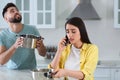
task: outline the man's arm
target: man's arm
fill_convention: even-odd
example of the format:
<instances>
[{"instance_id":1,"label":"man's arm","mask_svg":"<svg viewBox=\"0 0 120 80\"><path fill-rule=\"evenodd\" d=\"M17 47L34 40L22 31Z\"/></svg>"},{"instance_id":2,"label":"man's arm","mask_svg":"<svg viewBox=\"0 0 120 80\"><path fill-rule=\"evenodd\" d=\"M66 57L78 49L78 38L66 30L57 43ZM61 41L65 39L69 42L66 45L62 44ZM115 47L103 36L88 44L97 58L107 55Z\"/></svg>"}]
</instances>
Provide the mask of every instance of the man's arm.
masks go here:
<instances>
[{"instance_id":1,"label":"man's arm","mask_svg":"<svg viewBox=\"0 0 120 80\"><path fill-rule=\"evenodd\" d=\"M45 48L42 38L41 40L37 40L37 49L39 53L39 55L44 56L46 55L46 46Z\"/></svg>"},{"instance_id":2,"label":"man's arm","mask_svg":"<svg viewBox=\"0 0 120 80\"><path fill-rule=\"evenodd\" d=\"M16 49L12 46L12 47L7 50L6 47L2 46L0 46L0 64L2 65L6 63L11 57L14 53Z\"/></svg>"},{"instance_id":3,"label":"man's arm","mask_svg":"<svg viewBox=\"0 0 120 80\"><path fill-rule=\"evenodd\" d=\"M23 39L22 38L18 38L14 44L7 50L5 46L0 46L0 64L2 65L6 63L11 57L15 52L18 47L20 47L23 42Z\"/></svg>"}]
</instances>

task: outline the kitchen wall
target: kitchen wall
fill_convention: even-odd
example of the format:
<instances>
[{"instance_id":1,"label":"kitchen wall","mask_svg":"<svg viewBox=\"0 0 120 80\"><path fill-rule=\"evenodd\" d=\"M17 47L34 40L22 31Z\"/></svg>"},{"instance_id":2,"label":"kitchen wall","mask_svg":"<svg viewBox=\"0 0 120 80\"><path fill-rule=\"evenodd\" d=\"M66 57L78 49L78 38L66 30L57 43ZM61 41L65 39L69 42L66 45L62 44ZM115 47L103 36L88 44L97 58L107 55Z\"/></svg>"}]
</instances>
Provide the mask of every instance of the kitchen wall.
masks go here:
<instances>
[{"instance_id":1,"label":"kitchen wall","mask_svg":"<svg viewBox=\"0 0 120 80\"><path fill-rule=\"evenodd\" d=\"M101 20L84 20L88 33L90 40L99 47L99 59L104 60L114 60L118 59L120 60L120 29L118 29L114 28L114 11L113 13L114 7L114 0L91 0L94 7L101 18ZM56 28L52 29L39 29L39 30L41 34L45 39L44 40L45 45L51 45L56 46L60 39L65 36L64 24L66 20L66 19L72 11L77 5L79 0L56 0L56 16L55 14L56 20Z\"/></svg>"},{"instance_id":2,"label":"kitchen wall","mask_svg":"<svg viewBox=\"0 0 120 80\"><path fill-rule=\"evenodd\" d=\"M98 46L99 48L99 59L106 60L114 60L118 59L120 60L120 29L118 29L114 28L114 19L113 21L114 15L113 9L114 11L114 0L91 0L93 5L95 8L97 12L101 18L101 20L84 20L91 42L92 42ZM76 7L77 3L78 0L56 0L56 28L54 29L40 29L40 32L43 37L44 35L45 40L44 41L45 45L57 45L57 44L62 37L64 37L65 33L64 26L65 20L69 15L74 8Z\"/></svg>"}]
</instances>

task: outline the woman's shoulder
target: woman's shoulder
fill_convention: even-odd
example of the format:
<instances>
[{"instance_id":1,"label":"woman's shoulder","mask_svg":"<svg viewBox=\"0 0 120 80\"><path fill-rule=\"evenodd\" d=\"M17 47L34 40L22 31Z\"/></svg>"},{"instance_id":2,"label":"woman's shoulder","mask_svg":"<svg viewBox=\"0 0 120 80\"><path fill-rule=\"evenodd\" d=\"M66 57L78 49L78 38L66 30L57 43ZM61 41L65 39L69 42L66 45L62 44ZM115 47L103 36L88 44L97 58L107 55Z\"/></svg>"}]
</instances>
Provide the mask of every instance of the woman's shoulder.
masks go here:
<instances>
[{"instance_id":1,"label":"woman's shoulder","mask_svg":"<svg viewBox=\"0 0 120 80\"><path fill-rule=\"evenodd\" d=\"M90 43L92 44L88 43L84 43L83 46L83 48L92 49L98 49L98 46L96 44Z\"/></svg>"},{"instance_id":2,"label":"woman's shoulder","mask_svg":"<svg viewBox=\"0 0 120 80\"><path fill-rule=\"evenodd\" d=\"M97 47L97 45L95 44L87 44L91 47Z\"/></svg>"}]
</instances>

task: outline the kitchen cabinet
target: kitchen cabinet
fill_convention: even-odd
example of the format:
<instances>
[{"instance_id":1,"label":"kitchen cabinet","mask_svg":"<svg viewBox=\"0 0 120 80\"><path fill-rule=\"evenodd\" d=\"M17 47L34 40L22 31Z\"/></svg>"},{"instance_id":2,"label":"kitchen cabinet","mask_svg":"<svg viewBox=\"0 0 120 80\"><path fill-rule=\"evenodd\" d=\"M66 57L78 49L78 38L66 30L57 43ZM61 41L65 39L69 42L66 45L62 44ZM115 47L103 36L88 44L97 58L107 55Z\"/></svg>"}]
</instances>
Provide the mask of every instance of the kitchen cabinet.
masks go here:
<instances>
[{"instance_id":1,"label":"kitchen cabinet","mask_svg":"<svg viewBox=\"0 0 120 80\"><path fill-rule=\"evenodd\" d=\"M120 0L114 0L114 27L116 28L120 28Z\"/></svg>"},{"instance_id":2,"label":"kitchen cabinet","mask_svg":"<svg viewBox=\"0 0 120 80\"><path fill-rule=\"evenodd\" d=\"M55 28L55 0L10 0L12 1L6 0L0 0L0 1L2 4L0 8L0 12L2 12L2 8L9 2L11 2L15 3L20 11L20 12L22 16L22 22L26 24L34 25L38 28ZM4 20L0 20L0 22L4 22L2 23L0 23L0 28L3 28L3 26L7 26L9 25L5 25L5 21Z\"/></svg>"},{"instance_id":3,"label":"kitchen cabinet","mask_svg":"<svg viewBox=\"0 0 120 80\"><path fill-rule=\"evenodd\" d=\"M97 67L99 68L96 68L94 75L95 80L111 80L111 76L110 69L108 68L103 68Z\"/></svg>"},{"instance_id":4,"label":"kitchen cabinet","mask_svg":"<svg viewBox=\"0 0 120 80\"><path fill-rule=\"evenodd\" d=\"M120 80L120 66L104 66L106 65L102 66L101 65L97 67L95 71L94 76L95 80Z\"/></svg>"},{"instance_id":5,"label":"kitchen cabinet","mask_svg":"<svg viewBox=\"0 0 120 80\"><path fill-rule=\"evenodd\" d=\"M111 72L112 73L111 80L120 80L120 68L116 69L112 69Z\"/></svg>"}]
</instances>

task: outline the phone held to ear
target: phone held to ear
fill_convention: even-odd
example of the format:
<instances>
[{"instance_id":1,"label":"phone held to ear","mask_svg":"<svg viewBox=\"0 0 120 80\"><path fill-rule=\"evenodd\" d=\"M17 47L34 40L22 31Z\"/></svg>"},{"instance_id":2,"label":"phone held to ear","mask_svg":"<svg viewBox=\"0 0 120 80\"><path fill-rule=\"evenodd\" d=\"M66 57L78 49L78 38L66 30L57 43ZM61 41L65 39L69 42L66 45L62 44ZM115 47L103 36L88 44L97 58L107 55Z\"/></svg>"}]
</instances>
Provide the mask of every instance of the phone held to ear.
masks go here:
<instances>
[{"instance_id":1,"label":"phone held to ear","mask_svg":"<svg viewBox=\"0 0 120 80\"><path fill-rule=\"evenodd\" d=\"M70 44L70 42L66 34L65 39L66 37L65 41L66 40L65 46L68 46L66 45Z\"/></svg>"}]
</instances>

